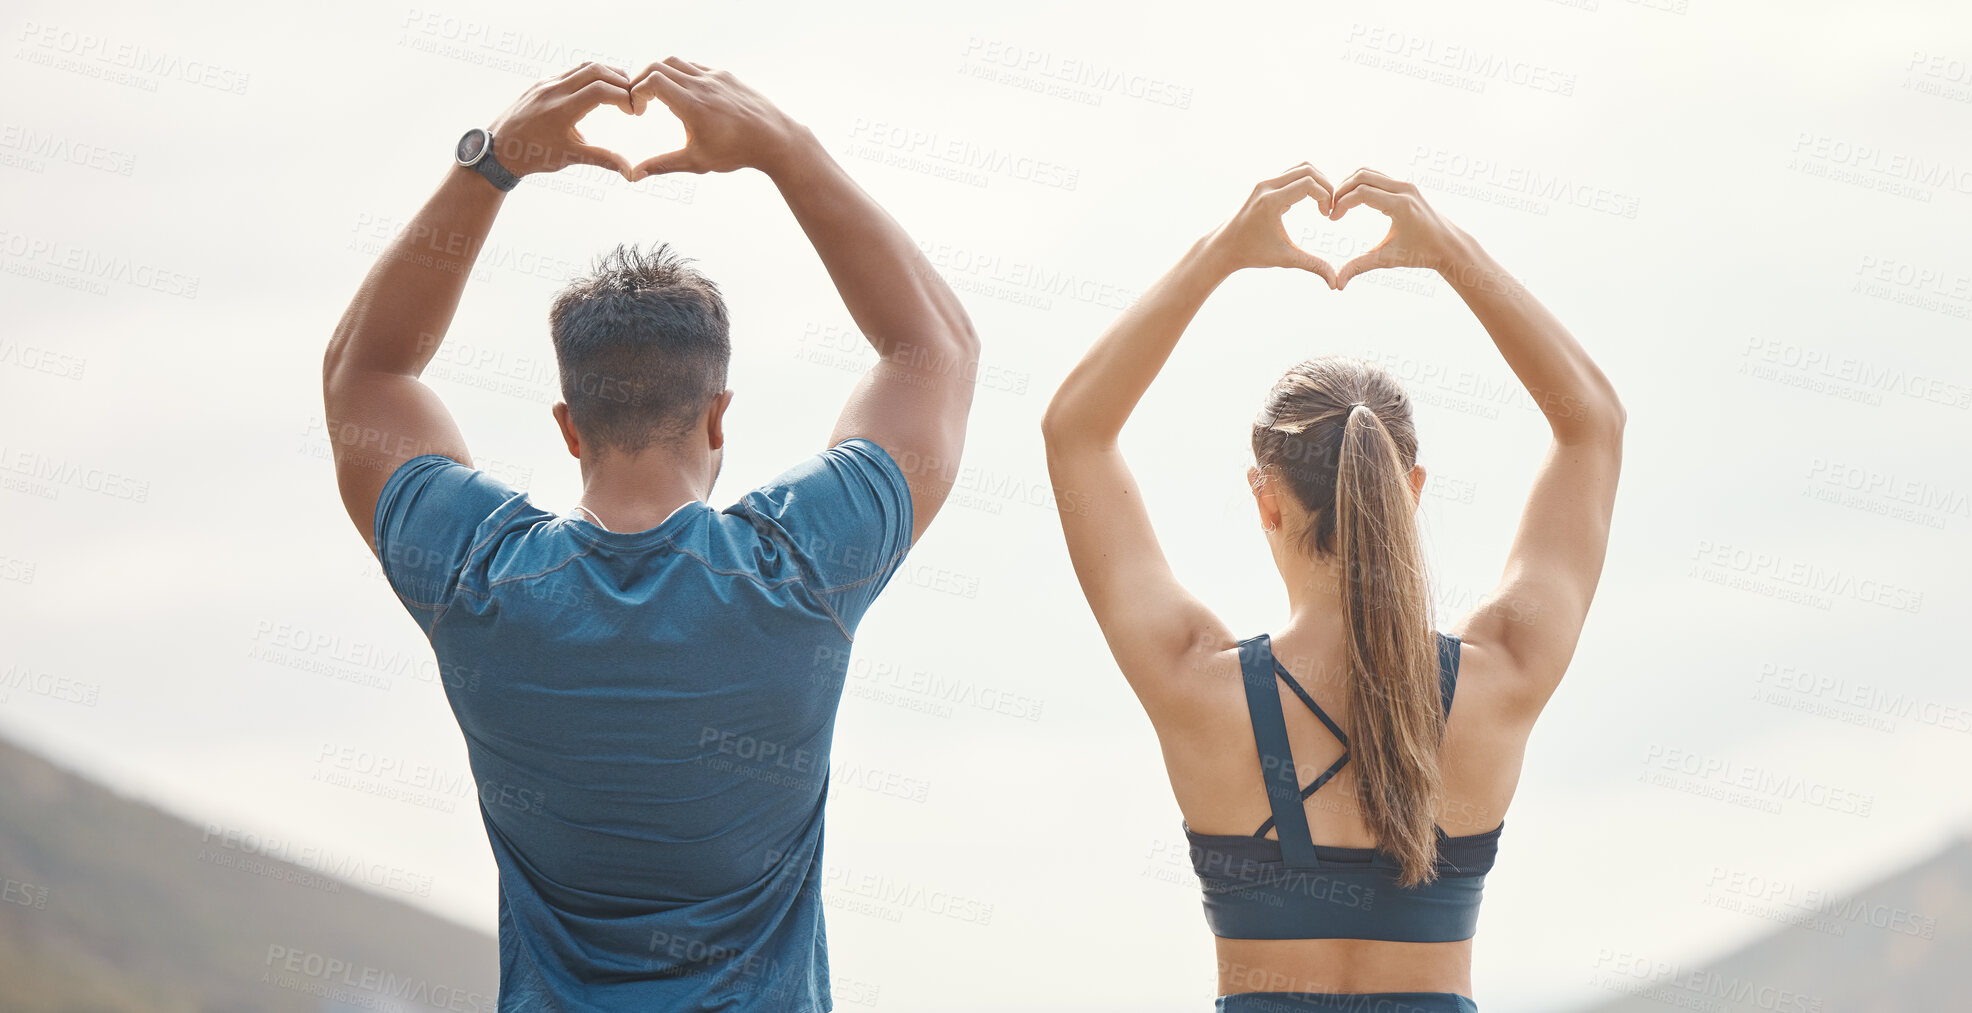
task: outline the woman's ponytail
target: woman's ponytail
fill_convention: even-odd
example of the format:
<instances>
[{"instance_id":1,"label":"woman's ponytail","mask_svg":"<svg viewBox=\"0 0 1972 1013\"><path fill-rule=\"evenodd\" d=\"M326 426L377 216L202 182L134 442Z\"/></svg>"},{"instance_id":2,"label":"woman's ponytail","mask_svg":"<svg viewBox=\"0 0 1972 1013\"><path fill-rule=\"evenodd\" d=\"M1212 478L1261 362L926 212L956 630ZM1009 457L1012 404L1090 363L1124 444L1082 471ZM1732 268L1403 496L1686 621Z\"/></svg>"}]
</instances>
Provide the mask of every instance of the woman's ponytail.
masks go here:
<instances>
[{"instance_id":1,"label":"woman's ponytail","mask_svg":"<svg viewBox=\"0 0 1972 1013\"><path fill-rule=\"evenodd\" d=\"M1437 753L1445 727L1436 643L1423 556L1409 483L1410 467L1400 459L1396 445L1376 413L1359 404L1347 410L1339 445L1334 509L1337 550L1345 566L1342 599L1350 636L1347 652L1351 691L1348 723L1350 763L1366 823L1381 847L1401 865L1403 887L1430 881L1436 876L1436 814L1442 789Z\"/></svg>"},{"instance_id":2,"label":"woman's ponytail","mask_svg":"<svg viewBox=\"0 0 1972 1013\"><path fill-rule=\"evenodd\" d=\"M1409 886L1436 878L1436 816L1443 789L1437 758L1445 724L1438 672L1438 651L1426 571L1409 480L1418 452L1406 392L1385 370L1368 360L1328 355L1298 364L1276 384L1253 430L1253 449L1260 467L1284 479L1310 517L1300 537L1311 559L1340 562L1345 586L1338 589L1350 634L1345 658L1350 671L1349 754L1362 814L1379 847L1402 865L1401 885Z\"/></svg>"}]
</instances>

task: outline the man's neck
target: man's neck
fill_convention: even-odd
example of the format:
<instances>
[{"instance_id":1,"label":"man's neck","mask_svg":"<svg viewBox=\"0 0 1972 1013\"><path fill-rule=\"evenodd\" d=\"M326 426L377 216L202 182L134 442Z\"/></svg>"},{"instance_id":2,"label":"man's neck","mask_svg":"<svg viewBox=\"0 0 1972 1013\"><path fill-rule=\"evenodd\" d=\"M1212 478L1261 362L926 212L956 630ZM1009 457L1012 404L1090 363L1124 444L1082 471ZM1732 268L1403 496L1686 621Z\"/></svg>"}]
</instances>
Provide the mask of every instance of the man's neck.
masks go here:
<instances>
[{"instance_id":1,"label":"man's neck","mask_svg":"<svg viewBox=\"0 0 1972 1013\"><path fill-rule=\"evenodd\" d=\"M591 519L612 532L638 532L657 527L680 508L704 500L710 495L711 478L703 461L685 462L671 448L653 447L633 455L613 454L596 461L583 461L583 492L578 502Z\"/></svg>"}]
</instances>

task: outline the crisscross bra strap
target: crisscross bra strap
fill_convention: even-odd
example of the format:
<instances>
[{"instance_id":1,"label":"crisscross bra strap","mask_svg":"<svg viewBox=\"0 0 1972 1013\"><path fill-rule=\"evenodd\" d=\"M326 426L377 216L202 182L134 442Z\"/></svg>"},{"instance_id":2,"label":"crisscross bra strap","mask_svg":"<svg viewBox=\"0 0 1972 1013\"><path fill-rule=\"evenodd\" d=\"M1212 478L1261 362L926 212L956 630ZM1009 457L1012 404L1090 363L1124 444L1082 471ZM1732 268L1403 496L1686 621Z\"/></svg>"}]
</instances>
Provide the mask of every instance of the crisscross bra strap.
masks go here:
<instances>
[{"instance_id":1,"label":"crisscross bra strap","mask_svg":"<svg viewBox=\"0 0 1972 1013\"><path fill-rule=\"evenodd\" d=\"M1272 654L1269 648L1269 658L1277 675L1345 747L1344 752L1321 774L1308 786L1300 790L1300 799L1305 800L1331 780L1346 764L1350 758L1347 735L1305 690ZM1269 817L1256 832L1256 836L1263 836L1276 825L1275 818Z\"/></svg>"},{"instance_id":2,"label":"crisscross bra strap","mask_svg":"<svg viewBox=\"0 0 1972 1013\"><path fill-rule=\"evenodd\" d=\"M1301 793L1276 684L1276 666L1267 634L1260 634L1239 643L1242 679L1272 816L1269 824L1277 824L1284 865L1291 868L1313 868L1319 866L1303 806Z\"/></svg>"},{"instance_id":3,"label":"crisscross bra strap","mask_svg":"<svg viewBox=\"0 0 1972 1013\"><path fill-rule=\"evenodd\" d=\"M1349 762L1348 736L1273 655L1268 634L1261 634L1241 643L1241 661L1249 712L1260 752L1272 813L1253 836L1262 837L1279 826L1284 862L1289 868L1303 865L1294 856L1305 847L1305 866L1317 864L1312 839L1301 803L1330 781ZM1277 693L1267 675L1273 675L1283 682L1346 748L1343 753L1306 788L1299 788ZM1460 643L1457 637L1436 632L1443 710L1449 718L1455 693ZM1445 832L1433 824L1441 840Z\"/></svg>"},{"instance_id":4,"label":"crisscross bra strap","mask_svg":"<svg viewBox=\"0 0 1972 1013\"><path fill-rule=\"evenodd\" d=\"M1273 666L1278 676L1346 748L1348 744L1348 736L1312 698L1276 658L1269 653Z\"/></svg>"}]
</instances>

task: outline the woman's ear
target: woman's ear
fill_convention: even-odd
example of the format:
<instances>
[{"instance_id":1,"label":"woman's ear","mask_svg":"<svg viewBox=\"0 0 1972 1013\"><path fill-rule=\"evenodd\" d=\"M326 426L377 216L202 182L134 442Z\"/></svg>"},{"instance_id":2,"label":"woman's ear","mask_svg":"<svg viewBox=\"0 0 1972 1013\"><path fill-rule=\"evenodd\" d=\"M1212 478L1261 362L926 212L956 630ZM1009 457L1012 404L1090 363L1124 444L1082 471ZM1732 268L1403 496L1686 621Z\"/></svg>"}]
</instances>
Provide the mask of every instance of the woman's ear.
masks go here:
<instances>
[{"instance_id":1,"label":"woman's ear","mask_svg":"<svg viewBox=\"0 0 1972 1013\"><path fill-rule=\"evenodd\" d=\"M1427 475L1426 470L1422 464L1418 464L1413 467L1408 477L1413 499L1414 508L1421 503L1422 490L1425 486Z\"/></svg>"},{"instance_id":2,"label":"woman's ear","mask_svg":"<svg viewBox=\"0 0 1972 1013\"><path fill-rule=\"evenodd\" d=\"M1249 485L1253 494L1263 530L1270 532L1277 530L1281 523L1281 505L1275 484L1268 481L1265 473L1258 468L1250 466L1247 473Z\"/></svg>"}]
</instances>

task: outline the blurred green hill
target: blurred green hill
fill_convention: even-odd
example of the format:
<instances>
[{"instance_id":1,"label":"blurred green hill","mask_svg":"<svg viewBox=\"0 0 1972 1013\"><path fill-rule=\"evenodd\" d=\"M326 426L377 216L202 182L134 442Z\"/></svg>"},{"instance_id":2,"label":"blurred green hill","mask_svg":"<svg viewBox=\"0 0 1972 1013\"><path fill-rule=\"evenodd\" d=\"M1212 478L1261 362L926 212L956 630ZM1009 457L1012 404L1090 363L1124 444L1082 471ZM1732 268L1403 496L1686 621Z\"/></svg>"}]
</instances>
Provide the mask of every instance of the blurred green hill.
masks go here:
<instances>
[{"instance_id":1,"label":"blurred green hill","mask_svg":"<svg viewBox=\"0 0 1972 1013\"><path fill-rule=\"evenodd\" d=\"M192 824L109 790L0 739L0 1007L12 1013L105 1013L131 1011L209 1013L449 1010L492 1013L497 993L498 955L494 938L320 872L323 863L295 845L261 841Z\"/></svg>"}]
</instances>

